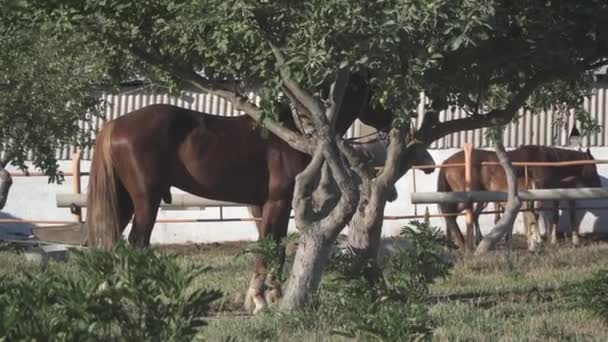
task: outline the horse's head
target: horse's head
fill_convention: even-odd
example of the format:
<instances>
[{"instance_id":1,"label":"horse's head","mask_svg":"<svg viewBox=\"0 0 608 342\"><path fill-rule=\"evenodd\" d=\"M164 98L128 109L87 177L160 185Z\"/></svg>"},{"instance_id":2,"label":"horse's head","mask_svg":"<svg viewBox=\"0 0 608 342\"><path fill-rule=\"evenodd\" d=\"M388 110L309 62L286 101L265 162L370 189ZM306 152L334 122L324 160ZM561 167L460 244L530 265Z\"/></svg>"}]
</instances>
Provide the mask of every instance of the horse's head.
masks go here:
<instances>
[{"instance_id":1,"label":"horse's head","mask_svg":"<svg viewBox=\"0 0 608 342\"><path fill-rule=\"evenodd\" d=\"M391 128L393 117L393 112L378 106L374 107L370 106L365 110L360 112L358 119L363 123L374 128L379 132L387 134Z\"/></svg>"},{"instance_id":2,"label":"horse's head","mask_svg":"<svg viewBox=\"0 0 608 342\"><path fill-rule=\"evenodd\" d=\"M8 196L9 191L12 184L12 179L9 172L0 165L0 210L3 209L6 203Z\"/></svg>"},{"instance_id":3,"label":"horse's head","mask_svg":"<svg viewBox=\"0 0 608 342\"><path fill-rule=\"evenodd\" d=\"M380 105L376 105L372 103L372 98L373 92L368 81L364 76L357 74L352 74L344 95L343 100L337 120L336 129L339 133L345 133L355 120L358 119L363 123L374 128L379 131L385 133L389 131L393 117L393 112L384 108Z\"/></svg>"},{"instance_id":4,"label":"horse's head","mask_svg":"<svg viewBox=\"0 0 608 342\"><path fill-rule=\"evenodd\" d=\"M435 165L435 161L431 155L428 151L426 147L420 145L415 148L415 161L414 165L422 166L427 165ZM426 174L432 174L435 170L435 168L426 168L421 170Z\"/></svg>"},{"instance_id":5,"label":"horse's head","mask_svg":"<svg viewBox=\"0 0 608 342\"><path fill-rule=\"evenodd\" d=\"M581 182L583 186L588 187L602 187L601 179L597 170L596 164L588 164L584 165L583 164ZM585 160L595 160L589 148L585 153Z\"/></svg>"}]
</instances>

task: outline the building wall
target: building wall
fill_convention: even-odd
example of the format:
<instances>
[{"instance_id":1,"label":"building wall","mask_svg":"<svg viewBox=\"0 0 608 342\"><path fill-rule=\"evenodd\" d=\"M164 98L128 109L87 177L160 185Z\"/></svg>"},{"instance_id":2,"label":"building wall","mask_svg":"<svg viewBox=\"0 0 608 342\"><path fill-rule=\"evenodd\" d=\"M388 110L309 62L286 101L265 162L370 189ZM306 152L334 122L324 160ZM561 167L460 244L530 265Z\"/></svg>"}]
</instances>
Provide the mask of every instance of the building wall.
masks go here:
<instances>
[{"instance_id":1,"label":"building wall","mask_svg":"<svg viewBox=\"0 0 608 342\"><path fill-rule=\"evenodd\" d=\"M504 146L509 147L516 147L527 144L554 146L569 146L568 139L574 123L574 113L570 112L565 118L562 128L554 125L558 114L555 110L550 110L534 113L521 109L518 114L519 119L508 125L504 135ZM595 85L592 96L584 101L584 107L598 123L602 130L595 134L584 137L582 145L595 147L608 146L608 83L602 82ZM471 142L476 147L491 147L492 145L485 137L486 129L479 129L472 131L458 132L447 136L433 143L431 149L460 148L466 142ZM440 112L440 120L444 121L466 117L467 113L458 107ZM422 106L419 106L419 118L423 116ZM426 103L427 99L421 98L421 104Z\"/></svg>"},{"instance_id":2,"label":"building wall","mask_svg":"<svg viewBox=\"0 0 608 342\"><path fill-rule=\"evenodd\" d=\"M148 105L160 103L170 104L215 115L230 116L244 115L233 108L232 104L216 96L197 92L184 92L182 96L177 97L169 96L165 93L154 92L140 87L127 89L118 94L102 94L101 98L107 103L105 114L107 121ZM516 147L525 144L532 144L562 146L568 146L568 137L574 123L574 117L572 113L566 118L565 126L558 128L552 125L557 114L552 110L535 114L521 110L519 114L521 118L509 125L505 133L504 141L505 147ZM598 133L583 139L583 146L608 146L608 82L596 83L593 96L585 101L585 107L597 121L603 129ZM444 137L433 143L431 149L460 148L464 142L471 142L476 147L492 147L485 137L485 128L472 131L460 132ZM347 133L347 137L360 136L372 133L376 130L357 121ZM459 108L440 112L440 117L442 121L465 117L467 114ZM65 146L57 151L56 155L61 160L69 160L75 150L72 146ZM89 127L98 130L104 122L99 118L95 118L89 122L82 122L81 127ZM429 102L421 93L421 99L417 108L418 116L417 122L421 122L424 112L424 105ZM85 148L83 152L83 160L90 160L92 153L92 148ZM258 99L254 94L250 93L250 98Z\"/></svg>"}]
</instances>

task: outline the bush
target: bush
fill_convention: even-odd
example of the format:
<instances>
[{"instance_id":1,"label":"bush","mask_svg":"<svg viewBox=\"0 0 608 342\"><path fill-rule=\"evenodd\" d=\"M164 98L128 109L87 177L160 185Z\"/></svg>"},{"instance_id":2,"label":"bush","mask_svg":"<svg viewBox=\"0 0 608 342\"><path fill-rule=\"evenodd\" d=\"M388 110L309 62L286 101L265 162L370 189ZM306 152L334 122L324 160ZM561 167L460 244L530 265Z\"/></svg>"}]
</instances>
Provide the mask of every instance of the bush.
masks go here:
<instances>
[{"instance_id":1,"label":"bush","mask_svg":"<svg viewBox=\"0 0 608 342\"><path fill-rule=\"evenodd\" d=\"M274 280L278 282L278 285L282 285L286 281L287 275L283 270L286 256L286 249L288 244L296 241L299 237L297 233L292 233L278 241L270 237L260 239L249 244L249 246L235 256L237 258L247 255L253 255L261 259L267 271L274 276Z\"/></svg>"},{"instance_id":2,"label":"bush","mask_svg":"<svg viewBox=\"0 0 608 342\"><path fill-rule=\"evenodd\" d=\"M386 341L416 340L429 338L432 332L433 323L429 315L426 302L429 287L436 279L446 277L452 265L441 255L445 249L453 247L437 228L431 227L428 222L413 221L410 227L404 227L400 236L407 238L410 244L393 255L388 256L383 267L376 265L368 264L363 267L352 268L348 265L359 265L354 255L340 256L333 266L341 269L340 275L326 285L325 289L328 293L322 302L320 309L324 311L325 317L331 317L340 327L334 333L350 337L366 336Z\"/></svg>"},{"instance_id":3,"label":"bush","mask_svg":"<svg viewBox=\"0 0 608 342\"><path fill-rule=\"evenodd\" d=\"M0 340L73 341L117 340L122 341L181 341L192 340L206 323L205 319L210 303L222 296L219 291L194 288L194 279L205 272L208 268L191 266L184 269L178 266L174 256L166 255L157 256L151 249L135 249L119 244L112 253L100 250L72 251L76 269L74 274L59 273L33 274L26 273L20 277L0 277Z\"/></svg>"},{"instance_id":4,"label":"bush","mask_svg":"<svg viewBox=\"0 0 608 342\"><path fill-rule=\"evenodd\" d=\"M608 269L605 269L594 272L591 278L582 282L574 287L570 292L570 297L576 305L584 309L590 310L608 322Z\"/></svg>"}]
</instances>

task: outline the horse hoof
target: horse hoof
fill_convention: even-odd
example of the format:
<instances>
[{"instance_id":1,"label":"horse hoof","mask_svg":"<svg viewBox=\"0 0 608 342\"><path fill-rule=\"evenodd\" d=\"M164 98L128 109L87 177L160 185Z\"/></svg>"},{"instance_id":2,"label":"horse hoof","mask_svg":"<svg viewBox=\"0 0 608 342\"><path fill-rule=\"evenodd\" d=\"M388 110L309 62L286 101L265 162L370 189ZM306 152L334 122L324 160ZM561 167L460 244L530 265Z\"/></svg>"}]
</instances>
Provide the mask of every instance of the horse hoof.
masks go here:
<instances>
[{"instance_id":1,"label":"horse hoof","mask_svg":"<svg viewBox=\"0 0 608 342\"><path fill-rule=\"evenodd\" d=\"M248 288L246 296L244 306L246 311L254 315L258 313L264 309L267 305L265 298L265 294L256 290L258 289Z\"/></svg>"},{"instance_id":2,"label":"horse hoof","mask_svg":"<svg viewBox=\"0 0 608 342\"><path fill-rule=\"evenodd\" d=\"M531 252L535 252L537 247L537 244L535 240L533 239L528 241L528 251Z\"/></svg>"},{"instance_id":3,"label":"horse hoof","mask_svg":"<svg viewBox=\"0 0 608 342\"><path fill-rule=\"evenodd\" d=\"M247 312L251 312L255 315L266 307L265 290L265 275L261 274L257 274L253 276L251 281L245 297L244 307Z\"/></svg>"},{"instance_id":4,"label":"horse hoof","mask_svg":"<svg viewBox=\"0 0 608 342\"><path fill-rule=\"evenodd\" d=\"M264 297L269 306L276 303L282 298L282 292L281 287L279 283L272 273L269 273L266 277L264 292Z\"/></svg>"}]
</instances>

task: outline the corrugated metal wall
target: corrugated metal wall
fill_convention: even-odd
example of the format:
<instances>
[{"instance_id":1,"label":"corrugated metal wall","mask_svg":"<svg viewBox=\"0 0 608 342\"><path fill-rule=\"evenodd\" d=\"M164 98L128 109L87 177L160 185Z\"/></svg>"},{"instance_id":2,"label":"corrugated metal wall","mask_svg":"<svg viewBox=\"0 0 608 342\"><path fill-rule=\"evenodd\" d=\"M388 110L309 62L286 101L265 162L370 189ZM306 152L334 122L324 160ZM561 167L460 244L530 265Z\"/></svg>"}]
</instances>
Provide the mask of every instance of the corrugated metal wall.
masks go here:
<instances>
[{"instance_id":1,"label":"corrugated metal wall","mask_svg":"<svg viewBox=\"0 0 608 342\"><path fill-rule=\"evenodd\" d=\"M217 96L196 92L184 92L181 96L177 97L170 96L165 93L150 92L140 88L122 92L119 94L102 94L100 98L107 103L105 112L106 120L110 120L151 104L169 104L215 115L226 116L235 116L244 115L244 113L233 108L232 104ZM70 159L75 150L73 146L66 146L57 152L57 157L61 160ZM97 132L103 123L100 118L95 118L89 122L80 123L83 128L87 125L92 125ZM93 148L83 149L82 160L90 160ZM354 136L357 131L356 127L351 127L347 133L348 138ZM251 93L247 95L252 98L256 95ZM257 103L259 103L259 97L255 97Z\"/></svg>"},{"instance_id":2,"label":"corrugated metal wall","mask_svg":"<svg viewBox=\"0 0 608 342\"><path fill-rule=\"evenodd\" d=\"M571 112L562 128L554 125L555 112L551 111L542 112L535 115L531 113L520 110L519 114L520 118L508 126L504 135L504 146L509 147L516 147L526 144L561 146L568 146L568 138L574 122L574 116ZM601 131L593 135L584 137L582 146L607 146L608 142L608 83L596 84L593 96L589 99L585 99L584 107L600 125ZM485 129L477 129L479 130L458 132L445 137L433 143L431 147L435 149L450 148L460 148L466 142L470 142L477 148L492 147L491 143L485 138ZM440 121L462 118L468 115L462 110L458 108L454 110L441 111L440 116ZM428 99L423 99L418 109L419 118L423 116L423 106Z\"/></svg>"},{"instance_id":3,"label":"corrugated metal wall","mask_svg":"<svg viewBox=\"0 0 608 342\"><path fill-rule=\"evenodd\" d=\"M231 103L212 95L195 92L185 92L179 97L171 97L164 93L153 92L140 88L136 88L117 94L103 94L102 99L107 102L106 113L106 119L112 119L148 105L161 103L170 104L216 115L227 116L243 115L243 113L234 109ZM553 145L564 146L568 145L568 137L573 124L573 115L569 116L564 128L556 128L553 124L554 113L550 111L533 115L520 111L521 118L516 122L510 124L505 133L504 143L506 147L515 147L524 144ZM596 85L594 93L590 100L585 100L585 107L599 123L602 129L600 132L590 137L584 137L583 146L608 146L608 83ZM466 142L471 142L476 147L491 147L484 134L485 128L473 131L459 132L443 138L433 143L432 148L436 149L449 148L460 148ZM441 111L440 116L441 121L465 117L466 113L460 109ZM71 159L74 148L69 145L57 151L57 157L61 160ZM102 123L98 117L88 122L81 122L83 129L91 124L96 131L101 127ZM347 137L358 136L361 129L358 121L348 130ZM421 100L418 107L419 117L422 117L426 99L421 95ZM91 159L92 149L84 149L82 158L86 160Z\"/></svg>"}]
</instances>

